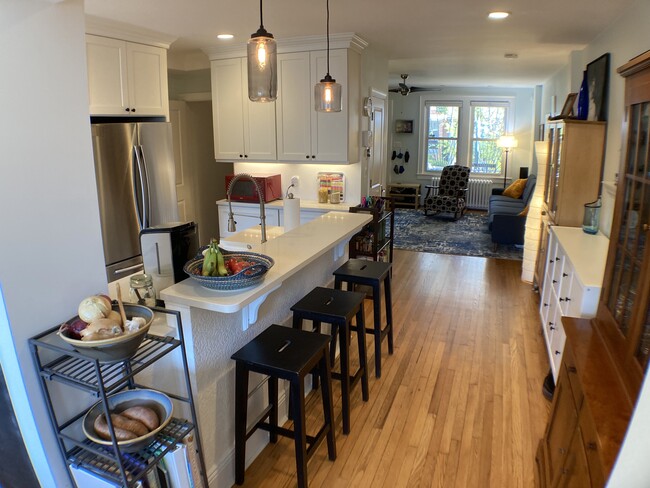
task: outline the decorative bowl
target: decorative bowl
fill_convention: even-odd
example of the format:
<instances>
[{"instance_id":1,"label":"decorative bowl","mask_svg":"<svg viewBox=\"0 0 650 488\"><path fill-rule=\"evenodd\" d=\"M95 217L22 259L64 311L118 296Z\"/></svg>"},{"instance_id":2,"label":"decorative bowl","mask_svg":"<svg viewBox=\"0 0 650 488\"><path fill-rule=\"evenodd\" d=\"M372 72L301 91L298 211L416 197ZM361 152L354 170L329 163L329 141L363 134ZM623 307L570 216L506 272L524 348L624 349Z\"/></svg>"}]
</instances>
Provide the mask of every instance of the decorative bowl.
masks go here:
<instances>
[{"instance_id":1,"label":"decorative bowl","mask_svg":"<svg viewBox=\"0 0 650 488\"><path fill-rule=\"evenodd\" d=\"M123 452L132 452L140 450L152 442L157 434L171 421L173 409L172 401L168 396L161 392L149 389L134 389L122 391L107 397L108 408L111 413L120 413L128 408L135 406L143 406L148 407L155 411L160 421L160 426L145 435L129 440L118 441L117 444ZM87 438L93 442L106 446L112 446L112 441L103 438L96 434L94 428L94 422L99 415L105 413L103 404L101 400L89 409L83 419L82 426L83 431Z\"/></svg>"},{"instance_id":2,"label":"decorative bowl","mask_svg":"<svg viewBox=\"0 0 650 488\"><path fill-rule=\"evenodd\" d=\"M77 352L93 359L96 359L103 363L111 363L125 360L135 355L146 334L149 329L154 317L154 312L149 308L141 305L124 303L125 314L129 320L135 317L143 317L147 323L137 331L107 339L91 341L85 341L73 338L67 335L64 327L79 317L76 316L61 325L58 334L61 339L73 346ZM113 310L119 311L118 305L114 304Z\"/></svg>"},{"instance_id":3,"label":"decorative bowl","mask_svg":"<svg viewBox=\"0 0 650 488\"><path fill-rule=\"evenodd\" d=\"M202 286L209 289L226 291L242 289L255 285L262 280L267 272L274 264L274 260L270 257L262 254L250 252L232 252L219 248L226 260L233 258L241 258L254 264L243 269L237 273L232 275L219 277L205 276L201 275L202 267L204 256L200 253L194 258L185 264L184 269L185 273L192 279Z\"/></svg>"}]
</instances>

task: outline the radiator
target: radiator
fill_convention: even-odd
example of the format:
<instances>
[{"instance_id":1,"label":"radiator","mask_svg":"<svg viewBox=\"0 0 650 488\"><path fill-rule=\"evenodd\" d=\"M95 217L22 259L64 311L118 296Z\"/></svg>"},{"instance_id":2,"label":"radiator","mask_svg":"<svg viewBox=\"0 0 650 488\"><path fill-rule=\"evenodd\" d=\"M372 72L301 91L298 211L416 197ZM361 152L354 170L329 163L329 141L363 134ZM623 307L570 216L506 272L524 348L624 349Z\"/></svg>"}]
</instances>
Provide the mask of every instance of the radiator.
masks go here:
<instances>
[{"instance_id":1,"label":"radiator","mask_svg":"<svg viewBox=\"0 0 650 488\"><path fill-rule=\"evenodd\" d=\"M488 179L482 179L470 178L469 180L467 200L467 208L476 209L487 210L492 187L493 187L493 181ZM439 186L440 177L432 177L432 186Z\"/></svg>"}]
</instances>

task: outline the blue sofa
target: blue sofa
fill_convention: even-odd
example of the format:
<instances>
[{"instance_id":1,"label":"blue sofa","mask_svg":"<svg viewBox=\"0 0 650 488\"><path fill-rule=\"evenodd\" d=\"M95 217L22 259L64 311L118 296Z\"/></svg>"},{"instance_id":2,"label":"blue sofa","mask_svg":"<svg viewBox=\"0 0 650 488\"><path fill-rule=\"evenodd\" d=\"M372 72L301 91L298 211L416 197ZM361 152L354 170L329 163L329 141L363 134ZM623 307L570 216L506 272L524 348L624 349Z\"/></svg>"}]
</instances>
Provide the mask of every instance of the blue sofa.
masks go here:
<instances>
[{"instance_id":1,"label":"blue sofa","mask_svg":"<svg viewBox=\"0 0 650 488\"><path fill-rule=\"evenodd\" d=\"M536 181L536 175L529 175L523 192L520 198L514 198L502 195L503 189L494 189L489 201L488 214L488 224L492 237L492 241L495 247L499 244L511 244L524 245L524 239L526 216L519 215L530 203L534 192Z\"/></svg>"}]
</instances>

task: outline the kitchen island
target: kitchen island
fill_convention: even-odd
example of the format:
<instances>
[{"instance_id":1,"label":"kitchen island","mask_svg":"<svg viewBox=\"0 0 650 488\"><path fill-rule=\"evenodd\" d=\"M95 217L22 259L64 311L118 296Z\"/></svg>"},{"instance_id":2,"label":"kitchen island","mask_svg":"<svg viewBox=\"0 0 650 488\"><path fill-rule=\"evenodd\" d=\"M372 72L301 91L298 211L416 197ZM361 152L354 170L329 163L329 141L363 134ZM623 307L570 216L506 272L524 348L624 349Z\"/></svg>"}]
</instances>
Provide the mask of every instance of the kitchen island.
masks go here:
<instances>
[{"instance_id":1,"label":"kitchen island","mask_svg":"<svg viewBox=\"0 0 650 488\"><path fill-rule=\"evenodd\" d=\"M347 242L372 219L369 214L338 212L330 212L256 247L254 251L270 256L276 261L261 283L251 288L226 292L205 289L189 278L160 292L167 308L179 311L181 315L193 392L197 409L208 478L211 486L231 486L234 482L234 363L229 356L271 324L290 324L290 307L316 286L323 286L332 282L332 272L347 259ZM259 375L253 375L250 382L249 421L257 417L267 404L266 388L260 388L265 379ZM268 434L259 430L249 440L247 446L247 465L254 459L268 442ZM280 413L286 413L285 390L280 388ZM174 374L170 371L160 375Z\"/></svg>"}]
</instances>

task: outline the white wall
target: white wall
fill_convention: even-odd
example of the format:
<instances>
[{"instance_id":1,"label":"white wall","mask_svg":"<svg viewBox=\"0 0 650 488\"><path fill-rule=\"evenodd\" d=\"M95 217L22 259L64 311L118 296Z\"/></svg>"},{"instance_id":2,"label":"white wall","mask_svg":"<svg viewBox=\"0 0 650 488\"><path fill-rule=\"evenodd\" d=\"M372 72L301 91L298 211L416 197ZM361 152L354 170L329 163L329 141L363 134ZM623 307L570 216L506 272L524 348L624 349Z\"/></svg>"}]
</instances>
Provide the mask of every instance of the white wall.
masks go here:
<instances>
[{"instance_id":1,"label":"white wall","mask_svg":"<svg viewBox=\"0 0 650 488\"><path fill-rule=\"evenodd\" d=\"M62 487L70 485L49 420L28 347L27 339L69 318L85 295L106 291L106 285L89 124L84 33L83 0L55 3L38 0L7 1L0 4L0 62L3 72L0 92L2 147L0 190L0 226L3 230L0 245L0 284L3 290L9 326L0 323L0 358L18 421L37 476L44 487Z\"/></svg>"},{"instance_id":2,"label":"white wall","mask_svg":"<svg viewBox=\"0 0 650 488\"><path fill-rule=\"evenodd\" d=\"M508 164L508 177L517 179L520 167L528 167L531 173L535 172L533 155L536 130L534 126L536 96L534 87L528 88L461 87L443 87L440 91L424 92L414 92L405 97L395 92L390 94L393 106L389 128L389 181L393 183L413 183L428 184L431 177L418 175L419 166L418 162L421 152L419 135L420 127L420 114L421 96L438 100L463 100L464 106L468 104L470 98L474 100L491 97L507 97L513 100L514 109L512 130L518 141L518 147L510 153ZM394 133L395 120L400 119L413 120L413 134ZM410 156L409 162L405 163L404 159L390 160L393 148L399 152L399 147L404 154L408 149ZM404 166L404 172L399 175L393 171L395 164Z\"/></svg>"}]
</instances>

